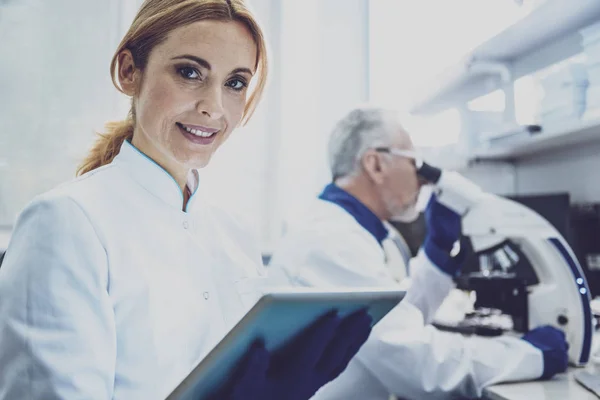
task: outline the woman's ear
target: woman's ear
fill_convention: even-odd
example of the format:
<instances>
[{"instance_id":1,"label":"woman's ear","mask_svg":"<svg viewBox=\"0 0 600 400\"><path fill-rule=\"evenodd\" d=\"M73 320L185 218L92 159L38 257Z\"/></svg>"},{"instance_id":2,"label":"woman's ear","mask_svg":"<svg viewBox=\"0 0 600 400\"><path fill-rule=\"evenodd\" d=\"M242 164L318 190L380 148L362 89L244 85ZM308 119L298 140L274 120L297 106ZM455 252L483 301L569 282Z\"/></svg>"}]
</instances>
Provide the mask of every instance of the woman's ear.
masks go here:
<instances>
[{"instance_id":1,"label":"woman's ear","mask_svg":"<svg viewBox=\"0 0 600 400\"><path fill-rule=\"evenodd\" d=\"M368 177L376 183L383 183L384 178L383 173L383 168L379 154L375 151L371 150L367 150L363 155L361 162L363 168Z\"/></svg>"},{"instance_id":2,"label":"woman's ear","mask_svg":"<svg viewBox=\"0 0 600 400\"><path fill-rule=\"evenodd\" d=\"M135 95L139 84L138 80L139 76L131 51L127 49L118 54L118 80L123 92L129 96Z\"/></svg>"}]
</instances>

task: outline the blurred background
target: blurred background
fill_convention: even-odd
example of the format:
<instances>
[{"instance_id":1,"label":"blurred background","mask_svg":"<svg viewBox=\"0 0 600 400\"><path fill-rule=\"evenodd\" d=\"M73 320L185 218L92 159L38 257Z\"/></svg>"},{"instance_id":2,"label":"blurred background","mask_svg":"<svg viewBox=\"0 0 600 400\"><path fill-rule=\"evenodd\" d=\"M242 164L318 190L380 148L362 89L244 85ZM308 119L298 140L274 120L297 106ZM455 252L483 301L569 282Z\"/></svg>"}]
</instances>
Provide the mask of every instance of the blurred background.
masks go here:
<instances>
[{"instance_id":1,"label":"blurred background","mask_svg":"<svg viewBox=\"0 0 600 400\"><path fill-rule=\"evenodd\" d=\"M285 229L285 220L303 208L330 180L326 159L326 141L335 121L354 106L367 102L398 109L417 146L438 164L459 169L486 188L500 194L513 195L566 192L574 203L586 204L600 201L600 188L592 178L600 168L600 125L592 112L592 77L596 20L600 18L600 2L557 0L248 0L264 25L270 47L272 71L266 95L250 124L236 132L202 173L201 188L225 205L237 210L254 223L265 253L269 252ZM110 59L142 0L0 0L0 225L7 236L20 210L36 195L74 177L77 166L105 122L124 118L129 108L128 99L113 89L109 74Z\"/></svg>"}]
</instances>

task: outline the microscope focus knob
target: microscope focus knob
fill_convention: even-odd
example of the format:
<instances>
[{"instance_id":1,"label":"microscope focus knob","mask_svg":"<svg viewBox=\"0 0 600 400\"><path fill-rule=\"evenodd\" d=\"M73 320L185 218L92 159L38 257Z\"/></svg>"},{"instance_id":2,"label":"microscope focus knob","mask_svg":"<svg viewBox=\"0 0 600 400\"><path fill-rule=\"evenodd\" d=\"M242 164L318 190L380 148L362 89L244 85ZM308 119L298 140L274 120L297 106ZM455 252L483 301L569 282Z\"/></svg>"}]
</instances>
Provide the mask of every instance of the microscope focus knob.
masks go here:
<instances>
[{"instance_id":1,"label":"microscope focus knob","mask_svg":"<svg viewBox=\"0 0 600 400\"><path fill-rule=\"evenodd\" d=\"M559 325L564 326L568 324L568 317L562 314L558 316L557 321Z\"/></svg>"}]
</instances>

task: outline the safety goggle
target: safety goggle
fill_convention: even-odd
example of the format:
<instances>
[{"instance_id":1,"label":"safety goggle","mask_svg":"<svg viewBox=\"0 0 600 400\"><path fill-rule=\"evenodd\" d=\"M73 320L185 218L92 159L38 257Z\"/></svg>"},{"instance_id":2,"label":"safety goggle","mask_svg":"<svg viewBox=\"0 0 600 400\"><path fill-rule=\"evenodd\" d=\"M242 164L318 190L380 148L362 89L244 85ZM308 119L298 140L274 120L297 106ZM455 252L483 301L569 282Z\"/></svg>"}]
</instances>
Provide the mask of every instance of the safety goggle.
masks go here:
<instances>
[{"instance_id":1,"label":"safety goggle","mask_svg":"<svg viewBox=\"0 0 600 400\"><path fill-rule=\"evenodd\" d=\"M406 150L399 149L390 147L377 147L373 149L378 152L390 154L396 156L407 158L413 160L416 168L418 171L423 165L423 160L416 151Z\"/></svg>"}]
</instances>

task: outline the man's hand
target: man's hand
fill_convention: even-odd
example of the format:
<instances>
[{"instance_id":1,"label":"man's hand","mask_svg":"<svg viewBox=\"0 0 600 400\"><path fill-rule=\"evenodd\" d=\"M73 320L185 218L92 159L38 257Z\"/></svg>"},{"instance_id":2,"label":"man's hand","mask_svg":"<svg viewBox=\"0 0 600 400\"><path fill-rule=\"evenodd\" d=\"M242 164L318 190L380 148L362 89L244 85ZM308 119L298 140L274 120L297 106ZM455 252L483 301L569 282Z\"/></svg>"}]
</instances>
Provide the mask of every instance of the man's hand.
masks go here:
<instances>
[{"instance_id":1,"label":"man's hand","mask_svg":"<svg viewBox=\"0 0 600 400\"><path fill-rule=\"evenodd\" d=\"M455 276L462 266L464 259L464 253L462 250L457 257L451 257L450 253L455 243L460 239L461 231L461 217L456 213L447 207L437 201L435 194L432 194L425 211L425 218L427 230L427 234L423 245L423 249L429 260L445 273L451 276Z\"/></svg>"},{"instance_id":2,"label":"man's hand","mask_svg":"<svg viewBox=\"0 0 600 400\"><path fill-rule=\"evenodd\" d=\"M566 371L568 364L568 344L566 341L565 334L560 330L550 326L543 326L532 330L525 334L522 339L528 342L541 351L543 355L544 368L540 379L548 379L558 373Z\"/></svg>"}]
</instances>

